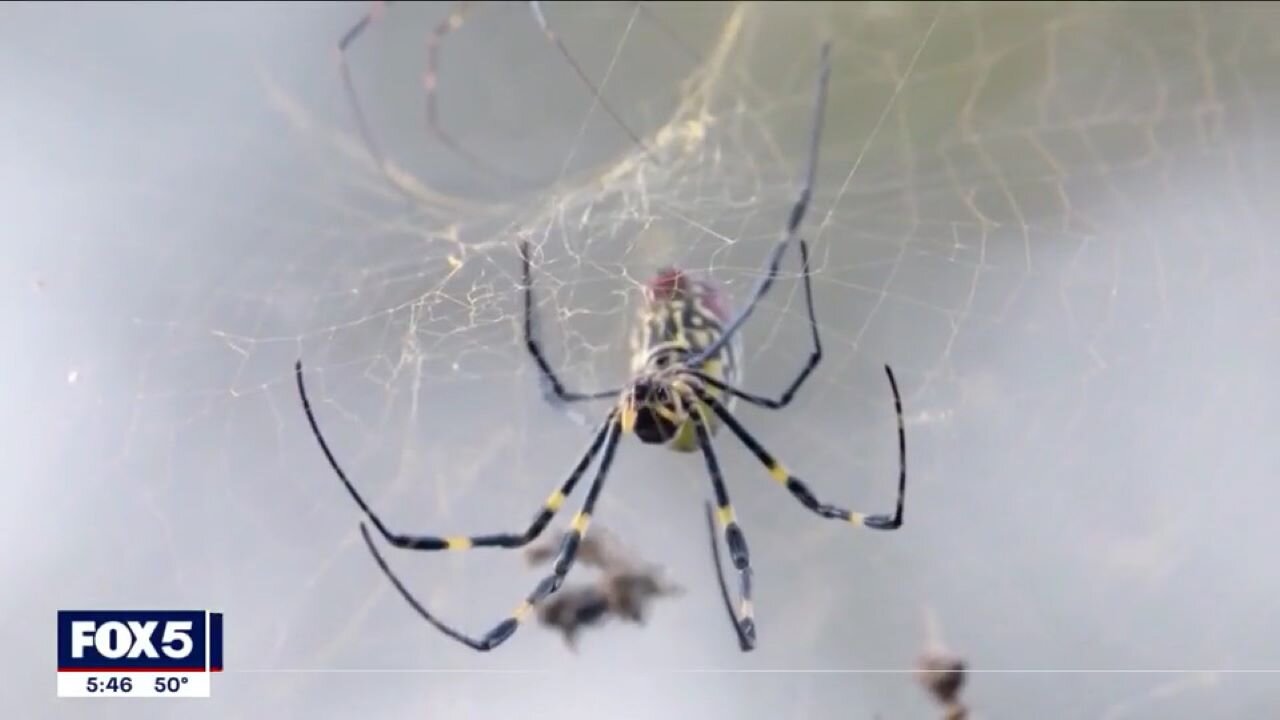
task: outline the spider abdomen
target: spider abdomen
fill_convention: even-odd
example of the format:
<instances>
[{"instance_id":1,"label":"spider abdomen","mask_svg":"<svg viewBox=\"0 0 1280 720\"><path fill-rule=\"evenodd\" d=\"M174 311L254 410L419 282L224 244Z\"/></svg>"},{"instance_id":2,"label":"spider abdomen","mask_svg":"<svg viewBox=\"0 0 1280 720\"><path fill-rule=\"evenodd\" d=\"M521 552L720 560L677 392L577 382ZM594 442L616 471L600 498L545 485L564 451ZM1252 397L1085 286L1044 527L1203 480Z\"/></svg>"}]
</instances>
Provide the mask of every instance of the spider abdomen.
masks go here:
<instances>
[{"instance_id":1,"label":"spider abdomen","mask_svg":"<svg viewBox=\"0 0 1280 720\"><path fill-rule=\"evenodd\" d=\"M688 273L674 268L660 270L646 285L644 302L640 308L632 338L632 373L636 376L664 371L683 363L686 358L696 355L717 341L728 318L721 293L716 285L709 280L691 277ZM671 392L658 421L674 424L675 430L664 440L668 447L679 452L691 452L699 449L690 413L701 413L710 433L719 428L715 415L697 402L683 404L675 402L675 394ZM694 369L727 384L736 385L740 382L740 334ZM720 391L708 386L706 391L719 399ZM731 406L734 398L728 396L723 402Z\"/></svg>"}]
</instances>

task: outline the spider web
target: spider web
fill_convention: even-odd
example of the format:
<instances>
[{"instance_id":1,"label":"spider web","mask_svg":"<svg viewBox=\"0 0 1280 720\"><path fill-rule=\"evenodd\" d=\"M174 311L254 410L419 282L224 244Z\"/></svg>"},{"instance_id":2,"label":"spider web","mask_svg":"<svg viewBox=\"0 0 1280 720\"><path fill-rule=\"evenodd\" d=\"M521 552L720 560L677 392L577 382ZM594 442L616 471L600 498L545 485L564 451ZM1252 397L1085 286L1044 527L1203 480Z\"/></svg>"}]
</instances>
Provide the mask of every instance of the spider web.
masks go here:
<instances>
[{"instance_id":1,"label":"spider web","mask_svg":"<svg viewBox=\"0 0 1280 720\"><path fill-rule=\"evenodd\" d=\"M42 629L52 607L210 606L228 613L229 670L208 705L220 717L307 713L591 714L606 700L624 717L683 712L690 698L727 713L919 718L934 711L907 675L933 616L973 669L967 703L984 716L1108 717L1245 716L1280 703L1263 672L1279 668L1268 601L1280 588L1265 567L1274 490L1276 395L1265 374L1277 358L1273 187L1280 18L1271 6L871 5L548 5L547 18L647 149L637 149L576 79L521 6L479 6L441 48L441 121L468 149L510 176L494 177L423 134L422 39L448 7L393 7L350 54L351 67L388 166L377 168L356 132L336 74L317 60L352 19L353 8L151 9L8 11L40 32L6 45L26 64L7 138L26 175L0 174L17 222L40 241L18 251L12 321L44 357L16 368L18 473L5 527L36 529L23 508L49 507L64 528L7 569L31 595L4 608ZM707 274L741 301L793 203L812 105L818 45L834 39L830 104L807 225L825 360L786 412L739 411L745 424L825 498L871 513L890 509L896 465L892 404L880 365L891 363L905 392L910 474L905 529L893 534L852 533L809 517L727 436L716 445L753 555L761 649L740 657L715 594L700 512L708 487L700 459L624 444L595 517L691 591L655 608L649 626L586 633L578 658L532 624L495 655L474 656L419 624L371 563L356 531L357 516L306 430L290 368L301 355L320 422L344 466L396 529L480 533L517 528L573 463L605 406L548 407L521 339L518 241L531 241L543 339L552 363L575 390L610 388L626 378L626 336L643 281L664 263ZM387 556L430 608L475 633L501 618L538 577L518 558L482 551L445 557ZM780 391L809 354L797 258L787 256L783 279L745 327L748 387ZM137 42L95 57L83 48L105 28ZM51 134L60 150L35 157L15 140ZM17 633L15 646L47 654L48 637ZM186 71L180 83L144 66L160 60ZM97 134L47 117L93 117Z\"/></svg>"}]
</instances>

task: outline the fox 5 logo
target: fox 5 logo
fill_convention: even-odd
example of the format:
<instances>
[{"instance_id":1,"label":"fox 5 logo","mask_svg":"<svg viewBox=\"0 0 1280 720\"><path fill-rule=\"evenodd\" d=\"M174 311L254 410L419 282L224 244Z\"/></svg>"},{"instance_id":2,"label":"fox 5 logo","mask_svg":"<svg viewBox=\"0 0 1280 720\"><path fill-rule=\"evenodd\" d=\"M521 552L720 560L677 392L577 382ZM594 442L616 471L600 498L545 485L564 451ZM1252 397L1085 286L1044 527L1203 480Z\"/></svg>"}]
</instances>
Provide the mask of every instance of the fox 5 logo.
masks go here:
<instances>
[{"instance_id":1,"label":"fox 5 logo","mask_svg":"<svg viewBox=\"0 0 1280 720\"><path fill-rule=\"evenodd\" d=\"M58 611L58 671L220 671L222 667L222 614L203 611Z\"/></svg>"}]
</instances>

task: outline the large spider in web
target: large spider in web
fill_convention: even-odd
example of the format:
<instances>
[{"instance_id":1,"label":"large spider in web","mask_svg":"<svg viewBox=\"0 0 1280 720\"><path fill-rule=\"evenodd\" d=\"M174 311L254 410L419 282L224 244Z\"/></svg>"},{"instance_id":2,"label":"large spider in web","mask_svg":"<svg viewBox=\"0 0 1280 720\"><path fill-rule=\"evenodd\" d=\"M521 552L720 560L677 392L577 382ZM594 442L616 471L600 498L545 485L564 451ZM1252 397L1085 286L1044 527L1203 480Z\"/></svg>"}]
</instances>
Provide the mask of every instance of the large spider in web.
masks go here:
<instances>
[{"instance_id":1,"label":"large spider in web","mask_svg":"<svg viewBox=\"0 0 1280 720\"><path fill-rule=\"evenodd\" d=\"M766 449L730 411L735 399L772 411L786 408L823 357L813 304L807 243L798 234L812 195L830 72L829 45L822 45L808 154L797 197L748 302L732 316L725 311L715 286L675 268L662 269L647 284L636 328L632 378L620 388L593 392L569 391L544 357L536 327L528 242L521 244L525 344L540 373L546 395L555 402L572 403L611 398L615 400L577 463L523 531L466 536L411 535L391 530L365 500L341 468L319 428L306 393L301 360L295 366L298 391L312 431L333 470L368 520L360 524L362 535L377 564L406 601L427 622L451 638L478 651L488 651L506 642L539 604L558 590L574 565L622 437L633 433L644 444L663 445L678 452L702 452L714 497L712 545L718 582L742 650L751 650L757 642L751 597L752 570L745 536L735 516L711 439L721 427L727 428L801 505L821 517L879 530L895 530L902 526L906 477L905 434L901 399L891 367L885 366L897 413L899 468L896 508L892 514L863 514L822 501ZM597 457L599 462L582 504L563 537L551 570L507 617L480 636L471 636L442 621L414 596L392 570L370 536L369 523L388 544L403 549L430 551L525 547L540 536ZM805 365L777 399L739 389L740 329L775 282L784 252L794 243L799 246L806 305L813 347ZM729 596L714 528L717 523L739 580L736 608Z\"/></svg>"}]
</instances>

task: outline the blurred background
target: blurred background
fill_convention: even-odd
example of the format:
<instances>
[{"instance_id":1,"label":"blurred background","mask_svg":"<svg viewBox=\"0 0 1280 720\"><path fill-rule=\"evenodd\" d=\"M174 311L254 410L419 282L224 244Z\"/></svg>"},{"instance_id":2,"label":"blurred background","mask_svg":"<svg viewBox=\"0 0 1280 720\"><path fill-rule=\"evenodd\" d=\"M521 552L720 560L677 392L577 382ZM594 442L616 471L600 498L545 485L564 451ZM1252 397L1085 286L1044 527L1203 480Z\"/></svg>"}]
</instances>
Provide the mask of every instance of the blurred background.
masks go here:
<instances>
[{"instance_id":1,"label":"blurred background","mask_svg":"<svg viewBox=\"0 0 1280 720\"><path fill-rule=\"evenodd\" d=\"M9 4L0 9L0 195L3 241L5 436L3 695L15 717L172 717L177 704L53 699L55 609L204 607L226 612L226 668L208 701L180 703L183 717L688 717L928 718L939 714L908 672L936 635L975 669L965 696L978 717L1117 718L1275 717L1280 710L1275 510L1280 334L1274 191L1280 172L1280 12L1271 4L544 4L546 17L641 148L595 99L521 4L480 4L440 47L436 102L453 150L425 122L426 40L450 4L391 5L352 47L347 61L383 165L363 141L335 59L336 42L368 4ZM905 397L909 477L905 528L896 533L857 532L807 514L727 435L717 446L754 562L760 649L741 655L718 600L701 513L709 488L700 459L624 442L595 518L689 591L656 604L646 627L616 624L583 635L578 653L532 622L496 653L476 655L422 624L386 582L359 539L357 514L306 428L291 369L302 356L320 423L348 471L396 529L449 534L517 529L576 461L604 404L564 410L545 405L519 335L519 238L533 243L541 325L550 359L579 390L614 386L627 377L626 339L642 281L663 263L706 274L740 300L752 285L793 200L812 108L819 45L833 41L831 94L807 236L826 359L787 411L739 410L742 421L823 497L871 513L891 510L897 464L892 400L880 366L893 364ZM477 634L501 618L540 576L516 553L422 554L388 551L389 561L432 609ZM777 393L809 353L796 261L789 256L784 276L745 329L747 387Z\"/></svg>"}]
</instances>

